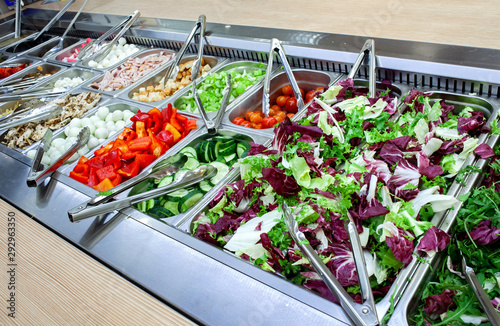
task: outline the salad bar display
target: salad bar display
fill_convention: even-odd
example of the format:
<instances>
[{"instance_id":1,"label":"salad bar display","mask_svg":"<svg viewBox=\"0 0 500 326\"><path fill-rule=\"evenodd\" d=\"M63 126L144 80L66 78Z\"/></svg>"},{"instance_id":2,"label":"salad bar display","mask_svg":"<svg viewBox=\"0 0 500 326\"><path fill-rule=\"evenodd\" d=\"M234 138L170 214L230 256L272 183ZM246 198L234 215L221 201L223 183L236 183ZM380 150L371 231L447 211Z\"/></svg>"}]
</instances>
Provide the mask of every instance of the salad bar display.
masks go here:
<instances>
[{"instance_id":1,"label":"salad bar display","mask_svg":"<svg viewBox=\"0 0 500 326\"><path fill-rule=\"evenodd\" d=\"M0 195L75 244L200 323L228 325L290 324L489 325L492 310L500 311L500 266L498 262L500 165L498 113L500 105L500 66L494 66L485 81L474 72L485 67L480 57L477 65L464 66L462 56L452 77L439 64L450 61L440 56L425 64L400 41L372 40L363 47L339 48L337 44L353 44L348 36L326 35L342 41L304 45L296 38L282 34L284 49L267 29L257 38L248 37L245 29L206 23L202 14L188 36L193 23L175 22L187 37L185 44L163 24L127 29L140 15L137 11L123 22L120 17L104 16L110 26L83 24L64 40L61 51L45 56L61 39L47 34L34 43L19 41L0 50L10 55L0 68L0 158L4 168L0 173L7 182L0 184ZM472 267L490 305L484 306L464 266ZM274 51L278 52L285 71L273 64ZM362 62L367 53L370 57L369 70ZM365 318L353 318L358 306ZM39 173L43 178L32 183L31 175ZM124 27L113 41L111 31ZM487 58L500 57L494 50Z\"/></svg>"}]
</instances>

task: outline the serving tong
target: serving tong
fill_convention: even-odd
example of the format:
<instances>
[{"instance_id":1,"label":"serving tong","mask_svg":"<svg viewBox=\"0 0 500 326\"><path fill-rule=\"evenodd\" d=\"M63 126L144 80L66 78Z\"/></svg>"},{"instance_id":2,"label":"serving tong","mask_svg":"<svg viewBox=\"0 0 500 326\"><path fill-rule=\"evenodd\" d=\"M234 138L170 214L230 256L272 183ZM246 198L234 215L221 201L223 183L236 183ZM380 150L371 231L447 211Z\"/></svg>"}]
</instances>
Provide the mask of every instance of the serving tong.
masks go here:
<instances>
[{"instance_id":1,"label":"serving tong","mask_svg":"<svg viewBox=\"0 0 500 326\"><path fill-rule=\"evenodd\" d=\"M15 115L10 115L2 121L8 120L8 122L2 123L0 125L0 133L10 128L15 127L31 122L46 120L56 116L62 112L63 108L56 104L52 103L47 104L37 108L21 109L13 114ZM14 110L15 112L19 107Z\"/></svg>"},{"instance_id":2,"label":"serving tong","mask_svg":"<svg viewBox=\"0 0 500 326\"><path fill-rule=\"evenodd\" d=\"M103 59L108 55L111 50L113 45L128 31L133 24L140 16L140 12L136 10L129 16L124 20L115 26L110 29L98 38L90 42L84 47L81 49L76 58L78 60L85 60L91 58L96 61L99 61ZM103 44L110 36L118 30L120 30L116 35L110 42Z\"/></svg>"},{"instance_id":3,"label":"serving tong","mask_svg":"<svg viewBox=\"0 0 500 326\"><path fill-rule=\"evenodd\" d=\"M216 134L226 110L228 104L231 91L231 74L228 72L226 80L226 86L223 91L223 97L221 105L214 119L209 119L207 114L203 106L196 87L196 84L193 80L192 87L192 91L195 102L202 117L209 134L214 135Z\"/></svg>"},{"instance_id":4,"label":"serving tong","mask_svg":"<svg viewBox=\"0 0 500 326\"><path fill-rule=\"evenodd\" d=\"M27 100L32 99L47 98L56 97L61 95L65 93L69 89L64 87L62 88L58 88L58 90L54 90L54 87L44 87L42 88L37 88L26 90L16 91L16 94L0 94L0 102L19 101Z\"/></svg>"},{"instance_id":5,"label":"serving tong","mask_svg":"<svg viewBox=\"0 0 500 326\"><path fill-rule=\"evenodd\" d=\"M203 165L191 171L188 171L179 178L168 185L124 198L109 202L117 193L122 192L134 185L151 178L159 179L171 175L179 169L172 165L167 165L155 173L142 177L128 180L134 182L127 184L126 188L122 188L118 191L114 188L112 194L104 197L100 196L94 202L97 204L91 204L91 200L68 211L68 215L71 222L78 222L84 219L129 207L135 204L155 198L198 183L216 175L217 169L211 165Z\"/></svg>"},{"instance_id":6,"label":"serving tong","mask_svg":"<svg viewBox=\"0 0 500 326\"><path fill-rule=\"evenodd\" d=\"M44 153L50 149L53 134L50 129L47 130L38 147L27 177L27 185L30 187L36 187L40 184L61 166L80 149L85 146L90 138L90 130L88 127L84 127L79 133L76 140L67 151L63 154L52 164L45 168L41 164Z\"/></svg>"},{"instance_id":7,"label":"serving tong","mask_svg":"<svg viewBox=\"0 0 500 326\"><path fill-rule=\"evenodd\" d=\"M206 22L206 16L202 14L199 17L193 28L180 49L175 56L173 64L168 67L164 76L159 83L161 85L165 85L165 82L176 77L179 71L179 64L187 49L193 39L195 35L199 35L198 46L198 51L197 56L193 64L190 78L193 82L198 76L201 65L202 58L203 54L203 40L205 36Z\"/></svg>"},{"instance_id":8,"label":"serving tong","mask_svg":"<svg viewBox=\"0 0 500 326\"><path fill-rule=\"evenodd\" d=\"M370 284L362 247L356 227L351 215L347 212L349 220L347 227L359 281L363 303L361 304L356 303L340 284L307 241L305 235L299 230L298 225L285 202L283 208L284 221L293 239L300 250L309 261L326 285L339 301L341 306L352 321L357 325L369 326L374 325L379 325L379 321L372 290Z\"/></svg>"},{"instance_id":9,"label":"serving tong","mask_svg":"<svg viewBox=\"0 0 500 326\"><path fill-rule=\"evenodd\" d=\"M36 84L41 81L47 77L51 76L47 76L43 75L45 76L34 77L20 78L13 79L3 83L0 86L0 93L9 93L21 90L27 88Z\"/></svg>"},{"instance_id":10,"label":"serving tong","mask_svg":"<svg viewBox=\"0 0 500 326\"><path fill-rule=\"evenodd\" d=\"M263 96L262 101L262 111L266 117L269 115L270 103L270 83L271 75L273 68L274 53L277 52L280 58L286 73L288 79L292 87L295 97L297 100L297 106L300 111L304 106L304 102L298 85L291 68L287 60L285 51L278 39L274 38L271 41L271 45L269 55L267 69L264 80Z\"/></svg>"},{"instance_id":11,"label":"serving tong","mask_svg":"<svg viewBox=\"0 0 500 326\"><path fill-rule=\"evenodd\" d=\"M500 325L500 314L496 310L492 304L488 296L484 290L474 271L472 267L468 266L464 255L457 241L457 245L461 258L462 270L468 283L471 287L486 315L490 322L494 325Z\"/></svg>"},{"instance_id":12,"label":"serving tong","mask_svg":"<svg viewBox=\"0 0 500 326\"><path fill-rule=\"evenodd\" d=\"M65 37L76 21L86 5L89 0L85 0L85 1L82 5L79 10L75 15L71 22L69 24L62 36L60 38L58 44L45 53L42 58L46 58L53 54L58 52L62 50Z\"/></svg>"},{"instance_id":13,"label":"serving tong","mask_svg":"<svg viewBox=\"0 0 500 326\"><path fill-rule=\"evenodd\" d=\"M369 39L365 41L365 42L351 70L347 78L353 79L358 72L360 68L362 63L367 55L369 55L369 88L370 98L374 98L376 95L376 76L375 72L376 66L375 43L374 39Z\"/></svg>"},{"instance_id":14,"label":"serving tong","mask_svg":"<svg viewBox=\"0 0 500 326\"><path fill-rule=\"evenodd\" d=\"M20 42L16 44L14 48L14 52L16 52L17 47L21 44L28 42L35 42L49 30L63 15L71 6L75 1L76 0L68 0L67 4L49 21L41 31L37 33L27 37ZM19 21L19 25L20 27L20 23Z\"/></svg>"}]
</instances>

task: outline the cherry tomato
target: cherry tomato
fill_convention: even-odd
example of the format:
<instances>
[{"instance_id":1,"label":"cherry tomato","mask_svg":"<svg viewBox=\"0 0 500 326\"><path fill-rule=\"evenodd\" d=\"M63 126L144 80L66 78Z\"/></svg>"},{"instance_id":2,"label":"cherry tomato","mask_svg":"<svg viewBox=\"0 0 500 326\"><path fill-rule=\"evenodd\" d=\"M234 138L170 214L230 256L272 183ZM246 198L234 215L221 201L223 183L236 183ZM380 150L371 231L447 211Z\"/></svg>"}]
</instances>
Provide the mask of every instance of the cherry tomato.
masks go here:
<instances>
[{"instance_id":1,"label":"cherry tomato","mask_svg":"<svg viewBox=\"0 0 500 326\"><path fill-rule=\"evenodd\" d=\"M262 119L261 115L257 112L253 113L250 117L250 122L255 123L259 123L263 120Z\"/></svg>"},{"instance_id":2,"label":"cherry tomato","mask_svg":"<svg viewBox=\"0 0 500 326\"><path fill-rule=\"evenodd\" d=\"M262 111L256 111L256 114L257 112L262 119L263 117L264 119L265 115Z\"/></svg>"},{"instance_id":3,"label":"cherry tomato","mask_svg":"<svg viewBox=\"0 0 500 326\"><path fill-rule=\"evenodd\" d=\"M279 123L285 120L286 115L284 111L280 111L276 116L275 114L275 117L278 123L279 121Z\"/></svg>"},{"instance_id":4,"label":"cherry tomato","mask_svg":"<svg viewBox=\"0 0 500 326\"><path fill-rule=\"evenodd\" d=\"M262 128L265 129L273 127L278 121L277 120L275 117L267 117L262 120Z\"/></svg>"},{"instance_id":5,"label":"cherry tomato","mask_svg":"<svg viewBox=\"0 0 500 326\"><path fill-rule=\"evenodd\" d=\"M254 124L253 128L256 129L262 129L263 128L261 123L256 123L258 124Z\"/></svg>"},{"instance_id":6,"label":"cherry tomato","mask_svg":"<svg viewBox=\"0 0 500 326\"><path fill-rule=\"evenodd\" d=\"M312 90L308 92L305 97L305 102L307 103L315 97L315 93L316 91L314 90Z\"/></svg>"},{"instance_id":7,"label":"cherry tomato","mask_svg":"<svg viewBox=\"0 0 500 326\"><path fill-rule=\"evenodd\" d=\"M293 94L293 89L291 85L286 85L282 87L282 91L283 95L290 96Z\"/></svg>"},{"instance_id":8,"label":"cherry tomato","mask_svg":"<svg viewBox=\"0 0 500 326\"><path fill-rule=\"evenodd\" d=\"M245 120L250 121L250 116L255 112L253 111L247 111L245 115Z\"/></svg>"},{"instance_id":9,"label":"cherry tomato","mask_svg":"<svg viewBox=\"0 0 500 326\"><path fill-rule=\"evenodd\" d=\"M236 117L232 122L237 125L241 125L245 120L244 118L240 117Z\"/></svg>"},{"instance_id":10,"label":"cherry tomato","mask_svg":"<svg viewBox=\"0 0 500 326\"><path fill-rule=\"evenodd\" d=\"M252 127L252 123L248 121L244 121L241 125L241 126L250 128Z\"/></svg>"},{"instance_id":11,"label":"cherry tomato","mask_svg":"<svg viewBox=\"0 0 500 326\"><path fill-rule=\"evenodd\" d=\"M276 104L281 107L285 106L287 99L287 97L285 96L279 96L276 100Z\"/></svg>"},{"instance_id":12,"label":"cherry tomato","mask_svg":"<svg viewBox=\"0 0 500 326\"><path fill-rule=\"evenodd\" d=\"M291 119L294 115L294 113L288 113L287 116L288 117Z\"/></svg>"},{"instance_id":13,"label":"cherry tomato","mask_svg":"<svg viewBox=\"0 0 500 326\"><path fill-rule=\"evenodd\" d=\"M291 97L287 100L285 107L286 105L286 108L287 112L292 113L296 113L298 110L297 104L297 100L295 98Z\"/></svg>"}]
</instances>

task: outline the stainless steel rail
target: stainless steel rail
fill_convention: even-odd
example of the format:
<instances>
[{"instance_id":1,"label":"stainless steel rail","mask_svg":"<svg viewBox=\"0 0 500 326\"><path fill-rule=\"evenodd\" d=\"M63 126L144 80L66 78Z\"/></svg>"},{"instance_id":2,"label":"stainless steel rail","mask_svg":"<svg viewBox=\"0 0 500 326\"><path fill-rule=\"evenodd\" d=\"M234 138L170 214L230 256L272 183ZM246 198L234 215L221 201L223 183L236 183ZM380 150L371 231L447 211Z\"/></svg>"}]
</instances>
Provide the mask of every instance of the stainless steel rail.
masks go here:
<instances>
[{"instance_id":1,"label":"stainless steel rail","mask_svg":"<svg viewBox=\"0 0 500 326\"><path fill-rule=\"evenodd\" d=\"M31 161L19 152L0 145L0 161L3 167L0 171L0 196L36 219L89 254L200 323L223 325L349 324L348 319L340 307L312 293L238 259L167 224L147 216L134 209L126 209L117 214L111 214L73 224L67 217L67 211L94 196L96 192L70 178L60 170L38 188L27 188L25 181ZM500 96L500 51L426 43L380 39L375 39L377 46L377 80L387 79L396 83L466 94L472 93L494 97ZM366 39L354 36L235 26L207 23L204 54L219 57L266 62L270 39L277 38L282 41L292 67L326 71L332 73L347 73ZM128 41L136 44L178 50L192 27L192 22L156 19L149 19L141 23L141 28L132 28L127 35ZM124 17L84 13L69 34L78 37L95 37L120 21ZM23 25L39 27L50 19L50 10L28 10L23 13ZM51 30L56 34L61 34L73 16L69 14ZM366 78L369 72L363 65L357 77ZM185 139L187 144L201 134L202 130ZM192 43L187 52L196 53L198 49ZM116 94L110 101L116 100ZM14 56L22 58L23 54Z\"/></svg>"}]
</instances>

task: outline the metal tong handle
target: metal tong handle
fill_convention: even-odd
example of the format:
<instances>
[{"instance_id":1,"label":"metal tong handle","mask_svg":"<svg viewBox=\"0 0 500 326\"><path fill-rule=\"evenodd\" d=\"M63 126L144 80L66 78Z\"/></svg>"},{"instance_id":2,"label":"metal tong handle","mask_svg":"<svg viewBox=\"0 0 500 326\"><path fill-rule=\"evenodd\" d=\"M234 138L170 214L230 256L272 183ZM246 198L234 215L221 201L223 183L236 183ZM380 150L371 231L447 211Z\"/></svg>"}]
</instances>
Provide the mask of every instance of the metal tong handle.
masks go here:
<instances>
[{"instance_id":1,"label":"metal tong handle","mask_svg":"<svg viewBox=\"0 0 500 326\"><path fill-rule=\"evenodd\" d=\"M89 0L85 0L85 1L82 5L79 10L75 15L71 22L69 24L65 31L61 37L60 43L62 44L63 41L69 31L75 23L78 18L82 12Z\"/></svg>"},{"instance_id":2,"label":"metal tong handle","mask_svg":"<svg viewBox=\"0 0 500 326\"><path fill-rule=\"evenodd\" d=\"M50 147L52 133L49 129L40 144L35 155L35 158L29 172L27 180L27 185L30 187L36 187L47 178L68 160L73 155L88 142L90 135L90 131L88 127L84 127L80 132L74 144L54 163L43 170L39 171L41 160L45 151L47 151Z\"/></svg>"},{"instance_id":3,"label":"metal tong handle","mask_svg":"<svg viewBox=\"0 0 500 326\"><path fill-rule=\"evenodd\" d=\"M42 91L38 91L38 93L36 89L32 89L25 93L16 92L16 94L10 95L1 95L0 98L0 102L16 101L20 101L30 99L34 99L44 97L53 97L58 96L64 93L68 90L52 92ZM1 125L0 128L2 127Z\"/></svg>"},{"instance_id":4,"label":"metal tong handle","mask_svg":"<svg viewBox=\"0 0 500 326\"><path fill-rule=\"evenodd\" d=\"M67 212L71 222L78 222L84 219L103 214L116 210L128 207L134 204L158 197L159 196L193 185L215 175L217 171L217 169L211 165L206 165L192 171L188 171L182 178L164 187L158 188L123 199L99 205L88 207L82 210L79 206Z\"/></svg>"},{"instance_id":5,"label":"metal tong handle","mask_svg":"<svg viewBox=\"0 0 500 326\"><path fill-rule=\"evenodd\" d=\"M200 98L198 94L195 82L193 80L192 87L192 91L195 102L202 117L209 134L216 134L226 110L229 100L231 89L231 73L227 73L226 86L223 91L223 95L224 94L220 108L215 118L213 119L209 119L207 114L203 106Z\"/></svg>"},{"instance_id":6,"label":"metal tong handle","mask_svg":"<svg viewBox=\"0 0 500 326\"><path fill-rule=\"evenodd\" d=\"M194 37L199 29L199 35L198 50L197 57L193 65L191 72L191 81L194 81L198 76L201 65L202 58L203 52L203 40L205 35L206 23L206 16L202 14L199 17L193 28L183 44L181 48L175 56L173 64L169 66L162 80L163 84L170 79L174 79L176 76L178 70L178 66L188 47Z\"/></svg>"},{"instance_id":7,"label":"metal tong handle","mask_svg":"<svg viewBox=\"0 0 500 326\"><path fill-rule=\"evenodd\" d=\"M120 29L132 19L133 15L134 14L131 14L121 22L118 24L111 28L98 38L90 42L84 47L81 49L77 56L78 61L79 60L83 60L96 53L93 53L95 52L89 53L87 52L92 51L93 51L94 47L98 46L114 33L118 30Z\"/></svg>"},{"instance_id":8,"label":"metal tong handle","mask_svg":"<svg viewBox=\"0 0 500 326\"><path fill-rule=\"evenodd\" d=\"M42 112L33 114L34 115L28 115L22 118L12 121L0 124L0 130L3 130L25 124L29 122L41 119L46 119L53 115L53 114L60 113L62 109L60 106L53 104L49 104L46 106L50 106L49 105L55 109L49 108L51 109L42 110Z\"/></svg>"},{"instance_id":9,"label":"metal tong handle","mask_svg":"<svg viewBox=\"0 0 500 326\"><path fill-rule=\"evenodd\" d=\"M21 0L16 0L15 8L16 12L15 19L15 32L14 36L16 39L21 37Z\"/></svg>"},{"instance_id":10,"label":"metal tong handle","mask_svg":"<svg viewBox=\"0 0 500 326\"><path fill-rule=\"evenodd\" d=\"M478 300L485 312L490 322L494 325L500 325L500 316L493 306L488 296L484 290L475 273L473 269L467 265L466 261L464 256L462 254L462 261L463 271L468 282L472 288Z\"/></svg>"},{"instance_id":11,"label":"metal tong handle","mask_svg":"<svg viewBox=\"0 0 500 326\"><path fill-rule=\"evenodd\" d=\"M104 59L111 51L113 45L124 35L140 16L140 12L137 10L133 12L129 18L129 20L125 23L123 27L109 43L105 45L105 46L104 50L97 51L97 53L94 53L92 56L95 61L99 61Z\"/></svg>"},{"instance_id":12,"label":"metal tong handle","mask_svg":"<svg viewBox=\"0 0 500 326\"><path fill-rule=\"evenodd\" d=\"M283 204L283 210L285 223L290 233L296 244L331 291L339 301L342 307L346 313L356 325L378 325L379 321L372 301L372 305L360 304L355 303L351 296L344 289L319 257L313 248L308 243L303 233L298 229L298 225L285 202ZM358 264L356 260L356 268L358 268Z\"/></svg>"},{"instance_id":13,"label":"metal tong handle","mask_svg":"<svg viewBox=\"0 0 500 326\"><path fill-rule=\"evenodd\" d=\"M273 66L274 52L277 51L285 70L285 72L292 87L297 103L299 110L304 107L304 102L298 85L291 68L287 60L285 51L278 39L274 38L271 41L271 46L269 54L268 63L266 72L264 80L263 97L262 102L262 109L265 116L269 116L270 100L270 82Z\"/></svg>"},{"instance_id":14,"label":"metal tong handle","mask_svg":"<svg viewBox=\"0 0 500 326\"><path fill-rule=\"evenodd\" d=\"M68 2L52 19L33 39L32 41L36 41L37 40L54 25L56 21L60 19L62 16L69 8L75 1L76 0L68 0Z\"/></svg>"},{"instance_id":15,"label":"metal tong handle","mask_svg":"<svg viewBox=\"0 0 500 326\"><path fill-rule=\"evenodd\" d=\"M368 53L370 54L369 61L369 88L370 98L374 98L376 93L376 83L375 79L376 79L375 71L376 67L375 46L375 41L372 39L368 39L363 46L347 78L353 79L358 72L363 61L365 57Z\"/></svg>"}]
</instances>

